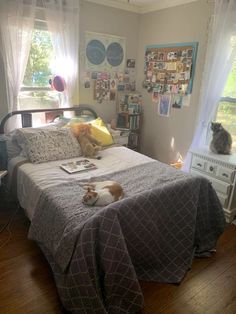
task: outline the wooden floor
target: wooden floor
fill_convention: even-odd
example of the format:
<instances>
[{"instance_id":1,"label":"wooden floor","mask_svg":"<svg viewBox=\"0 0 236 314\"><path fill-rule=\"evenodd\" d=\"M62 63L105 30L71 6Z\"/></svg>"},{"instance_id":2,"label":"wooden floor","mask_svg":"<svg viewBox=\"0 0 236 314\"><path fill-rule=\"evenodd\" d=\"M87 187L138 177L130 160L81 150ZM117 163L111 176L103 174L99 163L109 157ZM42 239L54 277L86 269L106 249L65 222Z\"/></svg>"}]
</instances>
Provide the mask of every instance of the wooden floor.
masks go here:
<instances>
[{"instance_id":1,"label":"wooden floor","mask_svg":"<svg viewBox=\"0 0 236 314\"><path fill-rule=\"evenodd\" d=\"M191 270L180 285L173 285L141 282L145 300L145 307L141 314L170 313L188 314L189 313L205 313L209 314L218 313L236 313L236 225L229 225L218 243L217 253L211 258L195 259ZM25 313L46 314L59 314L66 313L61 307L51 273L48 265L37 246L32 242L27 239L27 232L29 224L22 211L20 209L15 216L10 228L11 234L7 229L0 233L0 314L14 313L21 314ZM16 203L4 200L4 195L0 192L0 230L13 214L16 208Z\"/></svg>"}]
</instances>

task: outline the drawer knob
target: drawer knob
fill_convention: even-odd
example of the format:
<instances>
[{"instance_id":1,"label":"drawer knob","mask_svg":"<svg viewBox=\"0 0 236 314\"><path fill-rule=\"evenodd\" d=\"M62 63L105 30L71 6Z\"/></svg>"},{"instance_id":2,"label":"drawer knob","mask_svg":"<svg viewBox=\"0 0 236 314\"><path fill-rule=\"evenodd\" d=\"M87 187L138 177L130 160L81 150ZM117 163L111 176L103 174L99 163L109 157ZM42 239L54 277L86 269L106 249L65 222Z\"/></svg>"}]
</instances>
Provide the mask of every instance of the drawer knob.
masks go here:
<instances>
[{"instance_id":1,"label":"drawer knob","mask_svg":"<svg viewBox=\"0 0 236 314\"><path fill-rule=\"evenodd\" d=\"M214 167L212 166L210 166L209 170L212 171L214 170Z\"/></svg>"},{"instance_id":2,"label":"drawer knob","mask_svg":"<svg viewBox=\"0 0 236 314\"><path fill-rule=\"evenodd\" d=\"M222 177L223 176L228 178L229 177L228 174L224 173L222 173Z\"/></svg>"},{"instance_id":3,"label":"drawer knob","mask_svg":"<svg viewBox=\"0 0 236 314\"><path fill-rule=\"evenodd\" d=\"M197 163L197 166L202 167L202 164L201 163Z\"/></svg>"}]
</instances>

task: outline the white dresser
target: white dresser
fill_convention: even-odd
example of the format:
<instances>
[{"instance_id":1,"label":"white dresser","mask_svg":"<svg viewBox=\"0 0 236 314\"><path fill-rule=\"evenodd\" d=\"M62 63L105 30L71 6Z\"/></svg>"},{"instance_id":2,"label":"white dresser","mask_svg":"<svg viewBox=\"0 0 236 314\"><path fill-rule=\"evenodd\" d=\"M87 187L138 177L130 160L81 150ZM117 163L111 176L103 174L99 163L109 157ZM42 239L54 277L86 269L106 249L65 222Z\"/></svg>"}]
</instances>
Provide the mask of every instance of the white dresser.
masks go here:
<instances>
[{"instance_id":1,"label":"white dresser","mask_svg":"<svg viewBox=\"0 0 236 314\"><path fill-rule=\"evenodd\" d=\"M190 173L194 175L200 175L210 180L217 193L218 196L224 209L226 220L227 222L231 222L236 214L236 193L235 189L236 181L236 154L228 155L218 155L203 149L201 149L191 151L191 162Z\"/></svg>"}]
</instances>

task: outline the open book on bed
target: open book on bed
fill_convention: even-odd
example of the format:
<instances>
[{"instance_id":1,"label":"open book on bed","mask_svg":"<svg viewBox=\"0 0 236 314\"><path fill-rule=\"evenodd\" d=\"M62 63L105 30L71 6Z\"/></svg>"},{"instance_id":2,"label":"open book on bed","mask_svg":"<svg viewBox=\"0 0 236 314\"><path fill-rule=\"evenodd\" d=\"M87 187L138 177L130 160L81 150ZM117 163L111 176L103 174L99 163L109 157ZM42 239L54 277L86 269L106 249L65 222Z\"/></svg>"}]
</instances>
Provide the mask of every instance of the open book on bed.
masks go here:
<instances>
[{"instance_id":1,"label":"open book on bed","mask_svg":"<svg viewBox=\"0 0 236 314\"><path fill-rule=\"evenodd\" d=\"M73 173L95 169L97 168L95 164L92 163L92 162L87 159L84 159L80 160L69 162L64 163L60 165L61 168L67 172L71 174L72 173Z\"/></svg>"}]
</instances>

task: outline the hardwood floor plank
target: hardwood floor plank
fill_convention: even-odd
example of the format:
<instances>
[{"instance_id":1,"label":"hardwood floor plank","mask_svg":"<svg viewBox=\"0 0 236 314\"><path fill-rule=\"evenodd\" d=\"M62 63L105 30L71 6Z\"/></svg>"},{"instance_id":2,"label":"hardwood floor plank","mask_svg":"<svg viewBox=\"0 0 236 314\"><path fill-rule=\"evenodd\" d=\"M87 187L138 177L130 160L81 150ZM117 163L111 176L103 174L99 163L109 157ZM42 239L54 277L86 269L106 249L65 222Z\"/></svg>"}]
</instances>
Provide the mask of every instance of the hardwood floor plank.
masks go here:
<instances>
[{"instance_id":1,"label":"hardwood floor plank","mask_svg":"<svg viewBox=\"0 0 236 314\"><path fill-rule=\"evenodd\" d=\"M190 309L189 311L193 313L207 313L211 314L216 313L224 313L231 308L232 313L236 313L235 301L236 279L236 263L235 263L206 286L193 295L184 294L172 303L165 307L164 312L169 313L174 313L178 312L182 309Z\"/></svg>"},{"instance_id":2,"label":"hardwood floor plank","mask_svg":"<svg viewBox=\"0 0 236 314\"><path fill-rule=\"evenodd\" d=\"M235 243L227 252L223 253L217 252L213 258L205 258L200 261L202 267L206 263L206 267L196 268L194 276L191 271L190 271L180 285L159 284L151 283L145 283L146 287L140 283L144 293L145 303L147 304L147 308L154 310L158 308L159 312L166 311L169 306L172 302L178 302L183 296L188 299L192 298L204 289L207 289L211 282L212 282L222 275L226 270L231 268L234 264L236 260L236 248ZM193 269L195 262L199 262L196 258L193 263ZM149 313L144 310L143 314ZM234 232L236 232L236 228L234 228ZM209 260L211 261L209 264Z\"/></svg>"}]
</instances>

